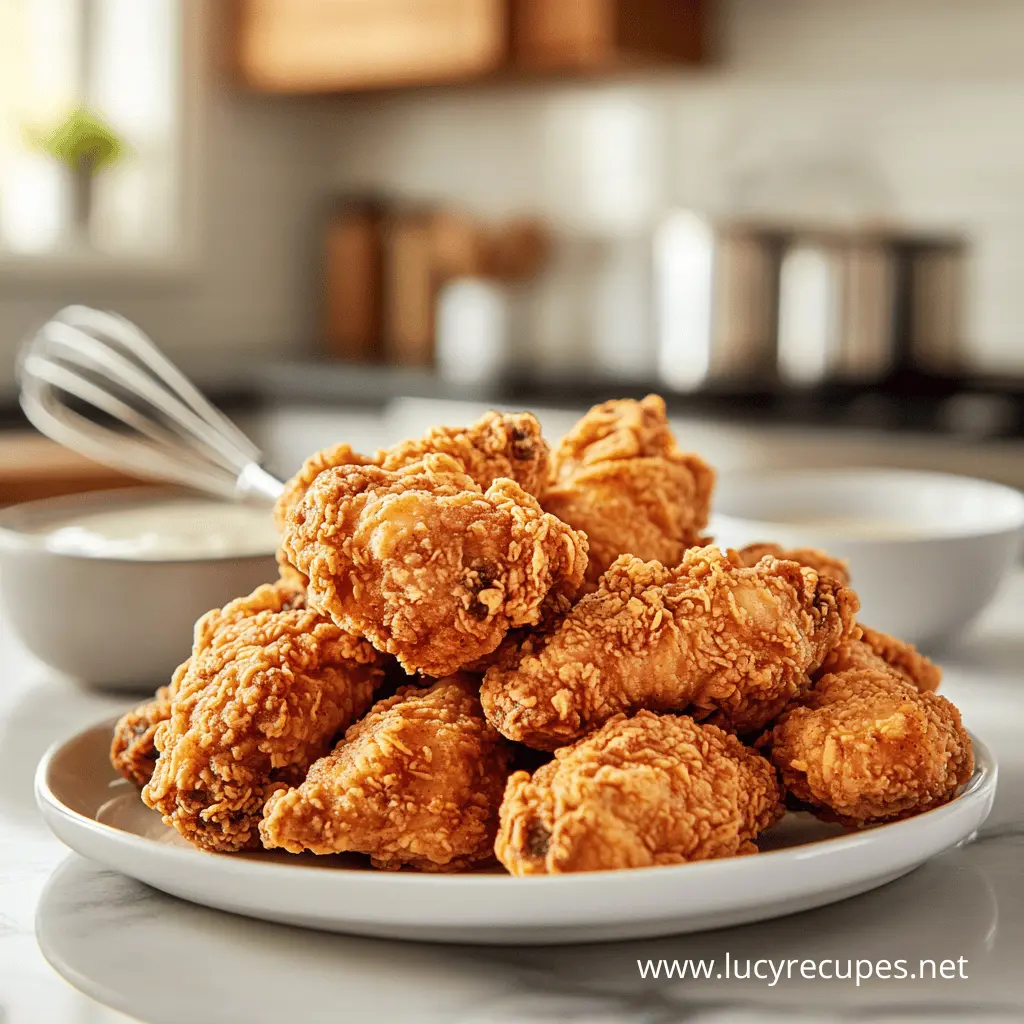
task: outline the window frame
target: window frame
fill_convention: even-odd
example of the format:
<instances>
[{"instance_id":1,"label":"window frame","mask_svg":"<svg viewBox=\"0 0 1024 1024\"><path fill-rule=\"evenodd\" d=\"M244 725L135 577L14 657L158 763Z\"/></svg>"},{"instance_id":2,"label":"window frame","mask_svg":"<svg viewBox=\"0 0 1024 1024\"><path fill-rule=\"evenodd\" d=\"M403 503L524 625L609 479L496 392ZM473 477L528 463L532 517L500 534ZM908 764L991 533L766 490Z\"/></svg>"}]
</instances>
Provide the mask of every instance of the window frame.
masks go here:
<instances>
[{"instance_id":1,"label":"window frame","mask_svg":"<svg viewBox=\"0 0 1024 1024\"><path fill-rule=\"evenodd\" d=\"M12 253L0 249L0 293L44 290L55 284L111 285L128 284L177 285L198 274L200 263L199 209L203 198L200 194L202 144L205 131L204 111L208 97L211 60L208 42L215 29L211 8L204 0L181 0L179 114L177 126L177 141L179 188L177 197L179 229L174 247L167 252L137 255L97 252Z\"/></svg>"}]
</instances>

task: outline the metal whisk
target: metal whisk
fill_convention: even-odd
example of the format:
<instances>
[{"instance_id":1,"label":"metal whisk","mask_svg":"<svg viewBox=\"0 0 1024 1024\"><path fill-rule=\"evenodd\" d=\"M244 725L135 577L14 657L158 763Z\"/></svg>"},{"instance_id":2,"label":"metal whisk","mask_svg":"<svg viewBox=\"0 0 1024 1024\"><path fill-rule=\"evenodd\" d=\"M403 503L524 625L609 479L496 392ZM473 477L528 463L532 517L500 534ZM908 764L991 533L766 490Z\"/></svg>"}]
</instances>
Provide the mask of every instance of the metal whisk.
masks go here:
<instances>
[{"instance_id":1,"label":"metal whisk","mask_svg":"<svg viewBox=\"0 0 1024 1024\"><path fill-rule=\"evenodd\" d=\"M284 485L261 467L261 453L241 431L205 399L195 386L169 361L143 332L121 316L76 305L63 309L24 344L19 360L20 401L29 420L47 437L94 460L140 477L173 482L235 501L271 504L280 494Z\"/></svg>"}]
</instances>

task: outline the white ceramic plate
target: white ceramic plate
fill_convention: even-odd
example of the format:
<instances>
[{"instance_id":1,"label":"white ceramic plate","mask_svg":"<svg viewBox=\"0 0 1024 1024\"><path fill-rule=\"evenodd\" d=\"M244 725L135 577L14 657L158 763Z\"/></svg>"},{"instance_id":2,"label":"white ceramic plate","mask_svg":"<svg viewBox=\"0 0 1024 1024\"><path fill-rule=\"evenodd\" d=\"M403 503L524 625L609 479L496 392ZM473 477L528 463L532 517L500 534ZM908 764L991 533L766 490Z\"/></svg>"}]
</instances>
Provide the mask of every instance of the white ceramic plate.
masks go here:
<instances>
[{"instance_id":1,"label":"white ceramic plate","mask_svg":"<svg viewBox=\"0 0 1024 1024\"><path fill-rule=\"evenodd\" d=\"M380 872L364 869L358 857L296 857L281 852L225 855L204 853L190 846L143 805L136 789L118 777L107 761L112 721L90 728L53 747L42 759L36 774L36 797L43 816L56 835L76 852L165 892L199 904L265 920L346 933L402 939L493 944L539 944L617 940L685 933L777 917L845 899L892 881L972 834L990 813L996 786L996 767L987 748L974 738L976 768L972 778L951 803L908 820L848 835L805 814L791 814L764 836L757 856L647 869L519 879L496 873L449 875Z\"/></svg>"}]
</instances>

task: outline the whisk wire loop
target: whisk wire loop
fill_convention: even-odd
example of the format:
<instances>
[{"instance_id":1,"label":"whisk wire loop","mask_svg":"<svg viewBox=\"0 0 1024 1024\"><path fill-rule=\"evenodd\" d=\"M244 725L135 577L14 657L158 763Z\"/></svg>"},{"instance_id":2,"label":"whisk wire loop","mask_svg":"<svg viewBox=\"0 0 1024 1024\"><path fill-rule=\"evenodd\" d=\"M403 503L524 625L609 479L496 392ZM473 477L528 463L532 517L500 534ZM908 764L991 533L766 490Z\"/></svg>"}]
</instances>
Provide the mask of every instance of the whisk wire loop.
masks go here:
<instances>
[{"instance_id":1,"label":"whisk wire loop","mask_svg":"<svg viewBox=\"0 0 1024 1024\"><path fill-rule=\"evenodd\" d=\"M138 476L174 482L229 499L267 503L277 499L284 485L262 468L260 450L184 376L142 331L122 317L81 306L68 306L40 328L24 346L18 363L22 406L30 421L48 437L93 459Z\"/></svg>"}]
</instances>

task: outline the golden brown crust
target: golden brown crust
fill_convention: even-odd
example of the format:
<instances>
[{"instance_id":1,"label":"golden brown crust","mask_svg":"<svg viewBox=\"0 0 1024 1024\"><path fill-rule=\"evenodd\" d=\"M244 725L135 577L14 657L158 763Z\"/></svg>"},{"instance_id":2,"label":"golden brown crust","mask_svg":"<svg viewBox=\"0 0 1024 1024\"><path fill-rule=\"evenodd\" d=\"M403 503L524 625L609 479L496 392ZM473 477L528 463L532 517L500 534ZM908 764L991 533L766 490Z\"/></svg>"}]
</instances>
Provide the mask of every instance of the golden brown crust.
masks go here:
<instances>
[{"instance_id":1,"label":"golden brown crust","mask_svg":"<svg viewBox=\"0 0 1024 1024\"><path fill-rule=\"evenodd\" d=\"M158 754L154 741L157 726L171 717L170 687L159 687L153 698L141 703L121 717L115 725L110 752L111 765L126 779L141 788L147 784L152 775ZM180 668L175 679L182 673Z\"/></svg>"},{"instance_id":2,"label":"golden brown crust","mask_svg":"<svg viewBox=\"0 0 1024 1024\"><path fill-rule=\"evenodd\" d=\"M289 512L300 503L309 487L319 474L330 468L347 465L364 465L373 464L372 460L354 451L351 446L345 443L340 443L317 452L307 458L300 469L286 484L273 509L273 518L279 532L283 532Z\"/></svg>"},{"instance_id":3,"label":"golden brown crust","mask_svg":"<svg viewBox=\"0 0 1024 1024\"><path fill-rule=\"evenodd\" d=\"M819 672L820 676L843 672L852 669L890 670L911 682L920 692L932 692L938 689L942 678L942 669L925 656L919 653L914 645L859 624L857 629L828 655Z\"/></svg>"},{"instance_id":4,"label":"golden brown crust","mask_svg":"<svg viewBox=\"0 0 1024 1024\"><path fill-rule=\"evenodd\" d=\"M556 486L568 483L583 469L612 462L621 462L639 458L652 458L670 455L677 449L669 424L664 400L659 395L651 394L640 400L612 400L592 407L561 440L551 456L551 483Z\"/></svg>"},{"instance_id":5,"label":"golden brown crust","mask_svg":"<svg viewBox=\"0 0 1024 1024\"><path fill-rule=\"evenodd\" d=\"M698 456L678 449L660 396L595 405L550 454L535 416L490 412L469 427L440 427L367 457L340 443L308 458L275 505L281 579L204 616L196 625L192 655L155 696L120 718L111 743L111 763L182 836L203 849L365 854L378 869L470 870L498 857L516 875L642 867L756 852L755 837L782 814L780 772L794 804L851 827L902 818L948 801L973 770L973 754L956 709L934 693L942 673L913 646L855 623L858 604L845 563L818 550L761 543L722 554L705 536L715 473ZM742 743L758 736L765 758Z\"/></svg>"},{"instance_id":6,"label":"golden brown crust","mask_svg":"<svg viewBox=\"0 0 1024 1024\"><path fill-rule=\"evenodd\" d=\"M421 439L401 442L388 449L381 449L371 458L356 452L347 443L340 443L313 454L287 483L273 510L274 521L280 534L284 532L290 512L300 504L313 481L324 471L341 466L379 466L392 472L421 462L427 454L442 453L454 458L481 489L486 489L497 479L504 477L516 480L529 494L540 495L548 473L549 449L542 435L539 421L530 413L508 414L488 412L475 423L465 427L435 427ZM308 582L304 574L289 563L284 553L279 549L277 557L281 578L290 583L304 588Z\"/></svg>"},{"instance_id":7,"label":"golden brown crust","mask_svg":"<svg viewBox=\"0 0 1024 1024\"><path fill-rule=\"evenodd\" d=\"M276 793L268 802L260 830L265 847L321 854L356 852L370 855L374 867L392 869L409 866L428 871L456 871L492 858L498 808L507 777L511 749L484 720L476 693L479 684L470 676L443 679L427 689L404 687L396 695L375 705L366 717L351 727L332 752L315 763L299 787Z\"/></svg>"},{"instance_id":8,"label":"golden brown crust","mask_svg":"<svg viewBox=\"0 0 1024 1024\"><path fill-rule=\"evenodd\" d=\"M861 640L890 667L909 679L922 692L932 692L937 690L942 681L942 671L940 667L919 652L913 644L865 626L861 625Z\"/></svg>"},{"instance_id":9,"label":"golden brown crust","mask_svg":"<svg viewBox=\"0 0 1024 1024\"><path fill-rule=\"evenodd\" d=\"M609 402L593 407L564 438L552 455L551 480L542 500L545 509L588 535L591 559L586 581L592 588L618 555L628 554L669 565L678 564L687 548L704 542L702 534L707 525L715 472L696 455L679 451L669 425L663 399L651 394L641 401L627 400Z\"/></svg>"},{"instance_id":10,"label":"golden brown crust","mask_svg":"<svg viewBox=\"0 0 1024 1024\"><path fill-rule=\"evenodd\" d=\"M339 466L372 464L372 460L356 452L347 443L340 443L317 452L307 458L298 472L287 482L273 509L273 519L279 533L283 533L289 513L301 502L313 481L322 471ZM280 577L286 584L305 589L308 582L305 576L289 564L280 547L276 555Z\"/></svg>"},{"instance_id":11,"label":"golden brown crust","mask_svg":"<svg viewBox=\"0 0 1024 1024\"><path fill-rule=\"evenodd\" d=\"M576 594L587 563L584 537L541 509L537 501L511 479L499 479L483 493L448 455L427 455L421 463L393 473L377 467L340 467L320 474L290 518L281 546L289 562L309 578L309 598L342 628L368 639L380 650L395 656L407 671L443 677L496 650L510 629L536 624L558 596Z\"/></svg>"},{"instance_id":12,"label":"golden brown crust","mask_svg":"<svg viewBox=\"0 0 1024 1024\"><path fill-rule=\"evenodd\" d=\"M506 737L540 749L551 749L579 738L620 712L641 709L687 711L736 732L758 731L809 685L808 675L852 627L857 595L837 582L794 563L766 558L754 568L739 567L715 547L690 549L676 569L622 555L602 578L597 591L581 599L553 632L525 643L518 660L488 669L481 695L486 716Z\"/></svg>"},{"instance_id":13,"label":"golden brown crust","mask_svg":"<svg viewBox=\"0 0 1024 1024\"><path fill-rule=\"evenodd\" d=\"M760 542L748 545L735 553L735 560L746 566L755 566L764 556L769 555L781 560L795 561L799 564L815 570L820 575L829 576L848 586L851 582L847 561L833 557L823 550L812 548L801 548L785 549L780 545L768 542Z\"/></svg>"},{"instance_id":14,"label":"golden brown crust","mask_svg":"<svg viewBox=\"0 0 1024 1024\"><path fill-rule=\"evenodd\" d=\"M435 427L419 440L404 442L377 453L374 461L385 470L394 471L419 463L428 454L445 454L455 459L481 490L486 490L496 479L511 478L528 493L535 496L540 494L548 473L549 450L537 419L530 413L505 414L490 411L469 427Z\"/></svg>"},{"instance_id":15,"label":"golden brown crust","mask_svg":"<svg viewBox=\"0 0 1024 1024\"><path fill-rule=\"evenodd\" d=\"M667 865L757 852L752 839L781 817L780 791L771 764L734 737L713 726L696 724L689 716L656 715L642 710L634 717L616 716L587 738L556 752L554 760L530 774L519 771L509 779L501 809L501 825L494 849L499 859L513 875L548 874Z\"/></svg>"},{"instance_id":16,"label":"golden brown crust","mask_svg":"<svg viewBox=\"0 0 1024 1024\"><path fill-rule=\"evenodd\" d=\"M764 742L790 793L823 816L853 826L907 817L949 801L974 770L971 742L962 725L958 710L941 696L929 692L921 693L911 682L889 669L854 668L822 677L799 705L786 712Z\"/></svg>"},{"instance_id":17,"label":"golden brown crust","mask_svg":"<svg viewBox=\"0 0 1024 1024\"><path fill-rule=\"evenodd\" d=\"M290 511L300 503L309 487L319 474L331 468L350 465L362 466L375 465L392 472L420 462L427 454L442 453L454 458L482 490L499 478L506 477L514 480L529 493L539 495L548 474L549 450L537 419L530 413L506 414L488 412L475 423L465 427L434 427L421 439L401 442L387 449L381 449L371 458L356 452L346 443L337 444L312 454L287 483L273 510L274 520L279 532L283 532Z\"/></svg>"},{"instance_id":18,"label":"golden brown crust","mask_svg":"<svg viewBox=\"0 0 1024 1024\"><path fill-rule=\"evenodd\" d=\"M250 594L204 616L196 625L192 655L177 675L169 718L156 727L154 742L159 755L153 775L141 793L147 805L154 808L187 839L204 849L228 851L258 846L257 828L265 798L276 789L301 779L310 764L328 750L336 735L370 706L374 689L383 677L382 659L370 645L345 633L322 614L307 607L302 592L282 582L262 586Z\"/></svg>"},{"instance_id":19,"label":"golden brown crust","mask_svg":"<svg viewBox=\"0 0 1024 1024\"><path fill-rule=\"evenodd\" d=\"M512 667L519 659L524 651L531 650L536 639L556 630L562 621L570 612L574 604L574 599L563 592L550 595L542 608L538 622L532 626L515 628L509 631L498 647L492 652L479 658L464 666L464 670L481 676L494 666Z\"/></svg>"}]
</instances>

